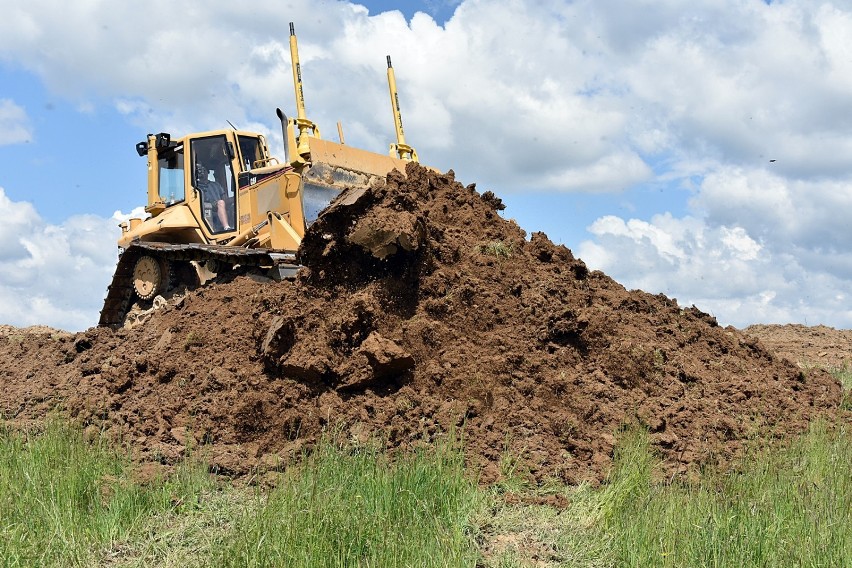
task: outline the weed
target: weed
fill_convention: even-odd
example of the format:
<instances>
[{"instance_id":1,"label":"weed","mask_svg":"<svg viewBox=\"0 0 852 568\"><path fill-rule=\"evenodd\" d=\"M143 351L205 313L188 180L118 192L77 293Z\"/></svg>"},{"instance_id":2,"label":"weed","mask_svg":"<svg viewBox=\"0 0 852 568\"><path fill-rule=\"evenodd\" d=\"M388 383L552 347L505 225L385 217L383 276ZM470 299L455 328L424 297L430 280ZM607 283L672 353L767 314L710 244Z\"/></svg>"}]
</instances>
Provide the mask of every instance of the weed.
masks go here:
<instances>
[{"instance_id":1,"label":"weed","mask_svg":"<svg viewBox=\"0 0 852 568\"><path fill-rule=\"evenodd\" d=\"M843 391L841 402L841 408L845 410L852 410L852 367L849 362L844 362L842 366L831 369L829 371L833 377L840 381Z\"/></svg>"},{"instance_id":2,"label":"weed","mask_svg":"<svg viewBox=\"0 0 852 568\"><path fill-rule=\"evenodd\" d=\"M653 365L658 374L664 374L667 358L665 352L661 349L658 348L653 350Z\"/></svg>"},{"instance_id":3,"label":"weed","mask_svg":"<svg viewBox=\"0 0 852 568\"><path fill-rule=\"evenodd\" d=\"M179 465L171 477L137 484L125 456L109 448L95 432L88 443L82 433L50 422L38 431L14 432L0 424L0 565L77 566L465 566L501 567L556 566L841 566L852 556L852 509L848 506L852 492L852 446L848 427L831 430L820 423L785 447L764 447L758 438L742 463L730 471L707 470L691 483L656 478L657 462L644 429L629 429L620 433L611 474L604 486L534 486L527 481L522 459L512 455L507 437L500 465L507 482L480 490L465 472L460 444L455 437L415 454L395 456L393 463L377 444L347 445L327 439L303 457L301 465L288 467L275 490L212 485L205 464L191 459ZM849 391L848 366L840 379Z\"/></svg>"},{"instance_id":4,"label":"weed","mask_svg":"<svg viewBox=\"0 0 852 568\"><path fill-rule=\"evenodd\" d=\"M192 331L188 333L184 342L184 349L188 350L193 347L200 346L204 345L204 341L202 335Z\"/></svg>"},{"instance_id":5,"label":"weed","mask_svg":"<svg viewBox=\"0 0 852 568\"><path fill-rule=\"evenodd\" d=\"M707 470L694 481L662 480L655 475L659 461L651 452L648 434L643 429L629 429L621 433L615 452L613 470L606 485L598 489L587 485L549 489L564 496L566 507L560 510L546 504L530 504L536 499L518 499L508 504L504 493L492 491L493 502L487 518L481 519L481 538L485 567L514 566L825 566L846 565L844 558L852 557L852 536L847 529L852 521L852 509L848 505L852 489L852 447L847 429L832 431L817 423L809 431L786 447L768 449L756 439L753 450L734 471ZM542 490L528 487L525 495L531 496ZM531 557L537 558L535 564L524 562Z\"/></svg>"},{"instance_id":6,"label":"weed","mask_svg":"<svg viewBox=\"0 0 852 568\"><path fill-rule=\"evenodd\" d=\"M497 258L509 258L514 252L512 243L507 243L500 240L496 240L486 243L480 244L478 248L479 252L484 255L493 256Z\"/></svg>"},{"instance_id":7,"label":"weed","mask_svg":"<svg viewBox=\"0 0 852 568\"><path fill-rule=\"evenodd\" d=\"M475 566L478 557L470 531L470 519L482 501L474 483L465 477L462 453L452 443L440 444L432 451L398 457L392 465L385 454L368 444L354 448L325 441L300 466L288 471L284 482L268 495L260 495L245 514L239 517L227 543L218 551L213 566L285 566L302 567L368 566Z\"/></svg>"},{"instance_id":8,"label":"weed","mask_svg":"<svg viewBox=\"0 0 852 568\"><path fill-rule=\"evenodd\" d=\"M500 455L499 464L500 479L496 486L497 490L507 493L519 493L530 488L530 474L529 469L522 456L523 450L519 453L511 451L512 439L511 435L507 433L504 439L503 445L503 449Z\"/></svg>"},{"instance_id":9,"label":"weed","mask_svg":"<svg viewBox=\"0 0 852 568\"><path fill-rule=\"evenodd\" d=\"M654 461L649 459L647 440L627 438L629 444L616 455L616 466L609 484L601 495L600 538L613 538L614 563L618 565L657 566L841 566L852 553L852 539L847 529L852 521L852 510L848 505L852 482L848 474L852 465L852 455L846 430L830 434L825 426L817 424L787 449L768 449L758 446L736 470L725 472L708 470L696 484L654 482L649 475Z\"/></svg>"},{"instance_id":10,"label":"weed","mask_svg":"<svg viewBox=\"0 0 852 568\"><path fill-rule=\"evenodd\" d=\"M0 566L88 566L98 564L98 558L107 550L123 549L127 543L146 540L147 520L154 515L177 510L177 504L194 500L184 482L187 478L141 486L133 481L127 458L108 447L104 437L94 436L94 443L87 443L82 432L51 420L41 432L20 432L0 427ZM206 468L199 470L206 476Z\"/></svg>"}]
</instances>

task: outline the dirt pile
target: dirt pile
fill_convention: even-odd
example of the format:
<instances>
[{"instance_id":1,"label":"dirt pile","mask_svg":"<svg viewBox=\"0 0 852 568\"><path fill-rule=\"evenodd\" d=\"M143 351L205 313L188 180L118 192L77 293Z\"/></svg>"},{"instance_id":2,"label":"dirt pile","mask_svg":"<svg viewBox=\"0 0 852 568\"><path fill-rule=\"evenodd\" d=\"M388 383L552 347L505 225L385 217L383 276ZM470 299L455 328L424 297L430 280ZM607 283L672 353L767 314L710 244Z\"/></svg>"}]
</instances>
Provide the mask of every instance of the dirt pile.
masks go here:
<instances>
[{"instance_id":1,"label":"dirt pile","mask_svg":"<svg viewBox=\"0 0 852 568\"><path fill-rule=\"evenodd\" d=\"M807 369L818 367L834 370L838 370L852 367L852 330L840 330L821 325L811 327L798 324L776 325L759 324L750 326L743 330L746 334L756 337L770 349L796 363L802 368Z\"/></svg>"},{"instance_id":2,"label":"dirt pile","mask_svg":"<svg viewBox=\"0 0 852 568\"><path fill-rule=\"evenodd\" d=\"M625 422L646 424L671 471L684 471L693 464L729 458L758 430L784 435L800 431L815 415L837 413L841 386L822 370L804 374L793 364L770 354L757 339L718 325L712 317L663 296L627 290L600 272L592 272L568 250L536 232L528 241L519 226L500 217L500 199L413 164L404 176L394 171L383 185L342 194L311 228L298 255L304 268L295 282L262 283L238 274L174 300L139 327L123 330L95 329L70 337L35 335L26 341L0 340L0 412L18 420L38 417L57 407L94 428L105 428L133 445L143 457L169 462L197 444L204 444L217 470L237 474L286 462L332 426L357 443L377 433L393 448L408 448L462 426L470 463L481 467L484 481L498 478L502 455L518 456L536 479L556 476L571 482L602 479L610 463L615 433Z\"/></svg>"}]
</instances>

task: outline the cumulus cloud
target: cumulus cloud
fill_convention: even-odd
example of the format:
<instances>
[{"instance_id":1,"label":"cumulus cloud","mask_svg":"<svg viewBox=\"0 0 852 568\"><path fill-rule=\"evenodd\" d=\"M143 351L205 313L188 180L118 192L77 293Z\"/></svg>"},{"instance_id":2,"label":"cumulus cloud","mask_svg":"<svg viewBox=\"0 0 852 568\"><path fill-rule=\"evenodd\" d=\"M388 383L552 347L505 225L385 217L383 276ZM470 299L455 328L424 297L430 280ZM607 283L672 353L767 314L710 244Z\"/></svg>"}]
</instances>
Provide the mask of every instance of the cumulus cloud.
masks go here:
<instances>
[{"instance_id":1,"label":"cumulus cloud","mask_svg":"<svg viewBox=\"0 0 852 568\"><path fill-rule=\"evenodd\" d=\"M274 107L293 108L287 22L296 21L309 116L330 134L339 119L351 144L384 152L394 135L384 74L384 55L393 55L409 142L440 167L452 167L478 182L506 190L620 191L668 171L695 175L704 171L681 172L678 167L708 157L737 165L775 158L786 176L845 171L850 167L852 141L846 135L852 119L845 110L850 88L846 39L852 31L852 12L833 5L793 1L779 4L697 1L686 8L680 3L613 5L612 1L546 2L531 0L448 2L459 6L444 27L421 11L408 22L398 10L373 15L355 2L293 0L283 16L273 0L258 1L249 15L223 1L205 3L205 8L156 0L145 5L112 5L103 0L84 0L62 8L47 0L14 7L0 25L0 56L36 70L53 90L71 96L104 95L150 130L152 121L177 132L223 126L226 118L239 125L261 122L275 133Z\"/></svg>"},{"instance_id":2,"label":"cumulus cloud","mask_svg":"<svg viewBox=\"0 0 852 568\"><path fill-rule=\"evenodd\" d=\"M73 99L104 98L145 131L194 131L225 126L225 120L269 134L274 148L280 150L273 108L293 109L287 23L296 22L308 115L332 138L336 121L342 121L347 143L384 153L394 136L385 75L385 54L393 56L408 141L431 166L455 169L459 178L499 192L547 191L606 194L645 187L657 187L692 199L669 208L689 214L628 219L606 216L593 223L578 253L628 284L698 302L734 323L783 320L852 324L843 305L852 280L849 224L843 219L852 199L852 117L847 108L852 96L852 8L844 2L704 0L627 3L610 0L545 1L541 0L426 0L427 12L455 10L443 26L423 11L407 21L398 10L375 14L353 1L291 0L284 15L278 1L257 0L249 11L223 0L198 5L154 0L141 4L86 0L58 6L50 0L35 0L6 8L0 24L0 57L37 73L54 93ZM12 103L0 101L0 124L6 112L23 112ZM35 256L24 247L2 254Z\"/></svg>"},{"instance_id":3,"label":"cumulus cloud","mask_svg":"<svg viewBox=\"0 0 852 568\"><path fill-rule=\"evenodd\" d=\"M754 323L821 323L844 328L852 327L849 288L852 254L827 253L818 248L808 249L800 242L788 239L786 248L777 241L760 239L740 225L712 225L708 220L689 216L678 219L664 213L646 221L635 219L625 220L612 216L603 217L588 227L593 238L581 243L576 252L592 268L604 271L626 286L677 298L681 305L695 305L715 315L722 324L742 327Z\"/></svg>"},{"instance_id":4,"label":"cumulus cloud","mask_svg":"<svg viewBox=\"0 0 852 568\"><path fill-rule=\"evenodd\" d=\"M32 129L29 118L24 108L18 105L14 101L7 99L0 99L0 146L27 142L32 139Z\"/></svg>"},{"instance_id":5,"label":"cumulus cloud","mask_svg":"<svg viewBox=\"0 0 852 568\"><path fill-rule=\"evenodd\" d=\"M544 153L559 163L594 164L606 156L648 148L647 133L654 131L670 143L708 145L724 155L773 151L791 161L818 134L841 134L848 119L842 111L850 81L845 40L852 28L850 13L830 4L816 5L795 1L778 4L697 1L686 11L679 2L613 7L610 1L551 2L513 0L501 3L473 0L462 2L444 27L422 12L407 21L397 10L373 15L356 3L292 1L285 18L272 0L256 2L248 15L226 2L208 2L204 8L155 0L147 5L114 6L103 0L89 0L58 8L48 0L34 0L25 7L15 7L0 26L0 52L39 72L53 89L70 95L92 93L135 98L144 109L192 120L221 120L222 112L240 121L291 99L287 20L298 24L306 95L315 115L327 122L364 123L375 136L390 131L390 115L378 117L388 104L384 76L384 54L394 55L411 129L423 134L422 145L461 133L489 141L485 155L511 148L529 161ZM551 149L554 141L562 141L563 154ZM781 145L767 148L767 134ZM48 37L56 48L39 49ZM821 138L827 145L842 139Z\"/></svg>"},{"instance_id":6,"label":"cumulus cloud","mask_svg":"<svg viewBox=\"0 0 852 568\"><path fill-rule=\"evenodd\" d=\"M285 17L274 0L256 2L249 16L223 1L206 3L203 10L191 4L156 1L144 5L115 6L103 0L85 0L62 8L47 0L34 0L29 5L14 7L0 25L0 56L37 71L52 90L69 97L101 96L113 99L119 109L151 131L153 123L165 130L184 131L224 126L226 118L238 125L262 121L275 133L274 107L293 108L287 20L296 21L309 117L331 135L337 121L341 121L349 143L384 153L395 136L385 76L385 55L393 55L408 140L437 167L461 169L467 177L498 187L525 184L545 189L571 190L587 185L598 190L620 190L647 177L648 170L635 148L622 142L628 120L621 103L599 77L602 56L588 54L592 36L585 32L576 38L568 27L567 4L514 1L500 4L471 0L461 3L445 26L440 26L426 13L417 13L409 22L396 10L373 15L357 3L293 0ZM605 166L626 163L623 176L616 167L603 181L595 174Z\"/></svg>"},{"instance_id":7,"label":"cumulus cloud","mask_svg":"<svg viewBox=\"0 0 852 568\"><path fill-rule=\"evenodd\" d=\"M602 270L629 287L676 296L683 305L697 304L706 310L711 309L718 318L732 322L725 317L735 315L725 311L719 314L720 300L727 298L759 297L780 283L765 271L772 261L771 255L741 229L722 226L714 229L709 228L703 221L692 217L677 219L668 214L654 216L649 222L633 219L627 221L610 216L599 219L588 229L596 239L581 243L577 253L593 268Z\"/></svg>"},{"instance_id":8,"label":"cumulus cloud","mask_svg":"<svg viewBox=\"0 0 852 568\"><path fill-rule=\"evenodd\" d=\"M822 254L841 255L850 253L849 244L852 240L852 225L847 221L852 207L852 175L801 179L780 176L761 169L728 168L707 175L701 184L700 191L692 200L693 207L703 212L713 224L735 224L743 227L772 246L781 249L800 248L810 254Z\"/></svg>"},{"instance_id":9,"label":"cumulus cloud","mask_svg":"<svg viewBox=\"0 0 852 568\"><path fill-rule=\"evenodd\" d=\"M11 201L0 187L0 215L5 220L0 226L0 236L4 243L0 259L0 322L18 326L46 325L71 331L79 331L95 324L117 259L115 242L119 232L116 219L106 219L91 215L73 216L58 225L46 224L30 203Z\"/></svg>"}]
</instances>

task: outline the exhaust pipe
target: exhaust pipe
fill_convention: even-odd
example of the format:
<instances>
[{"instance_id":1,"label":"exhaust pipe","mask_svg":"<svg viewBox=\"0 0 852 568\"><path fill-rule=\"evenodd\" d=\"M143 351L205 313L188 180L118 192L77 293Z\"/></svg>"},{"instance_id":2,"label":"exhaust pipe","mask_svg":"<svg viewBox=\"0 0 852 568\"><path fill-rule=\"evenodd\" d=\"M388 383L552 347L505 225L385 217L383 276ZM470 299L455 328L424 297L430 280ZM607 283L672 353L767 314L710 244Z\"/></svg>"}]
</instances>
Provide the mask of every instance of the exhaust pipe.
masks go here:
<instances>
[{"instance_id":1,"label":"exhaust pipe","mask_svg":"<svg viewBox=\"0 0 852 568\"><path fill-rule=\"evenodd\" d=\"M290 153L289 142L287 132L288 118L280 108L276 108L276 113L281 123L282 129L284 148L284 161L286 164L290 164Z\"/></svg>"}]
</instances>

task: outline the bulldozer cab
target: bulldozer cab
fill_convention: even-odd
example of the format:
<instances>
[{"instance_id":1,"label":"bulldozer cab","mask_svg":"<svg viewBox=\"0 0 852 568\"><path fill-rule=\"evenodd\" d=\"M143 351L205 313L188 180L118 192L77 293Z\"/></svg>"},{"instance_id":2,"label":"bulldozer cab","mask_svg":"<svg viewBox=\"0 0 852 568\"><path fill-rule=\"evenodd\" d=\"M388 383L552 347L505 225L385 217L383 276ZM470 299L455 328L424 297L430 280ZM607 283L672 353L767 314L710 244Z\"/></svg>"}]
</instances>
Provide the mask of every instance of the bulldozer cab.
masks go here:
<instances>
[{"instance_id":1,"label":"bulldozer cab","mask_svg":"<svg viewBox=\"0 0 852 568\"><path fill-rule=\"evenodd\" d=\"M137 150L141 156L147 154L149 163L148 190L148 204L144 210L155 217L174 206L189 206L193 209L196 201L200 204L198 218L210 235L224 232L227 227L234 228L237 224L239 204L237 199L239 174L276 162L269 155L265 140L261 135L247 132L222 130L195 134L173 141L167 133L149 135L149 141L138 144ZM219 201L224 203L224 216L219 211Z\"/></svg>"}]
</instances>

